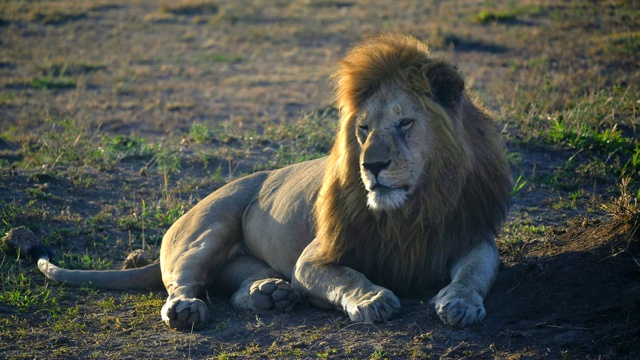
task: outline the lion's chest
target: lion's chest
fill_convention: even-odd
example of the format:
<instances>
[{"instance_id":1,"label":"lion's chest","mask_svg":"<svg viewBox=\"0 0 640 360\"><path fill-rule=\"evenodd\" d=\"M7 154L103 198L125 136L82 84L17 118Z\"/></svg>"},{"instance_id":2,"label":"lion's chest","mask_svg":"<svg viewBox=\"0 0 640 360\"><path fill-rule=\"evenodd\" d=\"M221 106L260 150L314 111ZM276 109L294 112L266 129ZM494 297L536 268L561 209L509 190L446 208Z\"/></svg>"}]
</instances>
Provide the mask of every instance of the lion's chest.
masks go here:
<instances>
[{"instance_id":1,"label":"lion's chest","mask_svg":"<svg viewBox=\"0 0 640 360\"><path fill-rule=\"evenodd\" d=\"M361 247L357 252L353 252L351 256L345 256L344 259L355 259L344 264L363 273L369 280L378 285L386 287L398 295L405 296L420 295L425 292L439 288L450 281L449 270L449 259L453 256L452 249L448 249L440 243L441 238L429 233L412 234L413 238L404 238L400 240L380 237L370 239L370 246Z\"/></svg>"}]
</instances>

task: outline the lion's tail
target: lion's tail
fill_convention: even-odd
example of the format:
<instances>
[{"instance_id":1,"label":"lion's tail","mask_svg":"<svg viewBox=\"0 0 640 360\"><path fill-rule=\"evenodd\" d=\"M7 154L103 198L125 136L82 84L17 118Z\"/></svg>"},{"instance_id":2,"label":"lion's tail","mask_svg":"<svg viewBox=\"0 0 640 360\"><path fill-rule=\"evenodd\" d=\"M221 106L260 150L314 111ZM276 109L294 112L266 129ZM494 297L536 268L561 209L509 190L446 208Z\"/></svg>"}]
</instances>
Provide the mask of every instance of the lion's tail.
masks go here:
<instances>
[{"instance_id":1,"label":"lion's tail","mask_svg":"<svg viewBox=\"0 0 640 360\"><path fill-rule=\"evenodd\" d=\"M76 286L91 286L104 289L127 289L151 287L162 287L163 284L161 275L160 264L158 263L151 264L143 267L123 270L108 270L104 271L88 270L70 270L58 267L49 261L49 253L43 246L37 245L29 249L29 253L37 263L40 270L47 278L54 281Z\"/></svg>"}]
</instances>

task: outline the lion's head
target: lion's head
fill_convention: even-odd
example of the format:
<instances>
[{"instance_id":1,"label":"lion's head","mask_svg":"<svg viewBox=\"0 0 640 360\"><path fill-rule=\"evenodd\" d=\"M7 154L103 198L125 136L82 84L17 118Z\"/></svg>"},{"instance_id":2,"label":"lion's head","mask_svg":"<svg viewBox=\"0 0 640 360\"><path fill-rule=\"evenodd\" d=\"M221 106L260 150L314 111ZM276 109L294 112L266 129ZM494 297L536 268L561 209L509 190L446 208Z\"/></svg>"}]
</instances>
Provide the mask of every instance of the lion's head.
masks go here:
<instances>
[{"instance_id":1,"label":"lion's head","mask_svg":"<svg viewBox=\"0 0 640 360\"><path fill-rule=\"evenodd\" d=\"M408 286L420 285L427 273L434 282L445 281L444 264L459 256L483 236L470 236L471 232L495 233L506 215L511 187L511 180L502 145L489 114L471 99L464 90L464 82L457 69L444 61L430 56L424 44L412 37L393 34L383 34L368 39L349 50L335 74L336 105L340 112L339 130L329 160L319 197L315 207L318 236L322 244L318 256L325 261L343 263L362 271L373 280L401 292ZM396 263L399 257L406 263Z\"/></svg>"},{"instance_id":2,"label":"lion's head","mask_svg":"<svg viewBox=\"0 0 640 360\"><path fill-rule=\"evenodd\" d=\"M457 129L447 112L453 111L464 89L464 82L455 69L444 62L428 56L426 46L413 38L399 35L384 35L368 39L350 51L341 63L341 67L334 75L336 82L337 106L341 113L342 127L338 142L347 142L345 151L353 155L358 154L357 163L364 186L367 191L367 203L372 210L393 210L402 207L418 187L428 166L432 166L439 162L438 158L455 158L458 166L464 167L467 160L464 150L456 146L454 133ZM344 161L342 170L351 173L354 165ZM442 154L441 151L455 151L457 154ZM440 164L448 167L453 164Z\"/></svg>"}]
</instances>

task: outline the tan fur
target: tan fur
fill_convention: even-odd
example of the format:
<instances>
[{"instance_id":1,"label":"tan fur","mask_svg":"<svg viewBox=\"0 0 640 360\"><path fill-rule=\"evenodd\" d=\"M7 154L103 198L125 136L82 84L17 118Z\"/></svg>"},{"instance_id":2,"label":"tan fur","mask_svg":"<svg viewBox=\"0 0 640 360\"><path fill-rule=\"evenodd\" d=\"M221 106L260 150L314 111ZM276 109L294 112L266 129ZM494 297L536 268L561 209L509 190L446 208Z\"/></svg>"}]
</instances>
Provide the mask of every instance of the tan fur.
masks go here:
<instances>
[{"instance_id":1,"label":"tan fur","mask_svg":"<svg viewBox=\"0 0 640 360\"><path fill-rule=\"evenodd\" d=\"M337 103L341 115L339 132L329 158L319 198L314 207L320 244L316 258L325 263L336 263L353 268L365 274L371 281L402 294L449 281L449 265L484 237L473 236L479 232L495 236L506 214L510 197L511 181L508 167L503 156L503 149L488 113L477 105L465 94L460 100L460 105L448 111L435 104L430 89L429 71L446 65L443 61L429 57L425 46L414 38L398 35L384 35L367 40L349 51L335 75ZM355 118L366 98L388 82L395 83L421 100L424 108L435 120L435 133L439 146L439 156L435 157L422 177L422 183L401 211L376 213L368 210L359 173L358 155L361 150L355 135Z\"/></svg>"}]
</instances>

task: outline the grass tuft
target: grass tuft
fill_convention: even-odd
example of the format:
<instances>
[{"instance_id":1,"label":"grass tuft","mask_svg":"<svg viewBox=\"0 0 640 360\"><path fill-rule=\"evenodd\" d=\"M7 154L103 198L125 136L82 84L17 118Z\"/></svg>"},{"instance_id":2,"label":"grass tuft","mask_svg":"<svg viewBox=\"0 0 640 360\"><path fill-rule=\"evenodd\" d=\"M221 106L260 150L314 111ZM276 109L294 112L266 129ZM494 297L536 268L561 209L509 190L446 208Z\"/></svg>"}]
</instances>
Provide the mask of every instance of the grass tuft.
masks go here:
<instances>
[{"instance_id":1,"label":"grass tuft","mask_svg":"<svg viewBox=\"0 0 640 360\"><path fill-rule=\"evenodd\" d=\"M622 221L622 222L631 223L636 227L640 224L640 189L634 193L631 188L631 179L628 175L621 178L619 186L619 196L602 205L602 208L614 217L614 219Z\"/></svg>"},{"instance_id":2,"label":"grass tuft","mask_svg":"<svg viewBox=\"0 0 640 360\"><path fill-rule=\"evenodd\" d=\"M492 23L504 23L513 21L517 18L517 14L514 12L494 12L486 10L483 10L477 14L476 19L479 23L484 25Z\"/></svg>"},{"instance_id":3,"label":"grass tuft","mask_svg":"<svg viewBox=\"0 0 640 360\"><path fill-rule=\"evenodd\" d=\"M194 141L198 143L203 143L210 142L214 137L214 132L205 125L200 123L193 123L189 131L189 137Z\"/></svg>"},{"instance_id":4,"label":"grass tuft","mask_svg":"<svg viewBox=\"0 0 640 360\"><path fill-rule=\"evenodd\" d=\"M198 59L199 62L204 63L229 63L234 64L239 63L243 61L242 57L238 56L222 54L218 53L214 53L212 54L201 54Z\"/></svg>"},{"instance_id":5,"label":"grass tuft","mask_svg":"<svg viewBox=\"0 0 640 360\"><path fill-rule=\"evenodd\" d=\"M41 76L32 80L31 87L35 89L71 89L76 88L77 84L75 78L65 77Z\"/></svg>"},{"instance_id":6,"label":"grass tuft","mask_svg":"<svg viewBox=\"0 0 640 360\"><path fill-rule=\"evenodd\" d=\"M637 55L640 51L640 32L628 32L624 33L614 34L608 37L608 41L605 47L605 51L613 55Z\"/></svg>"}]
</instances>

